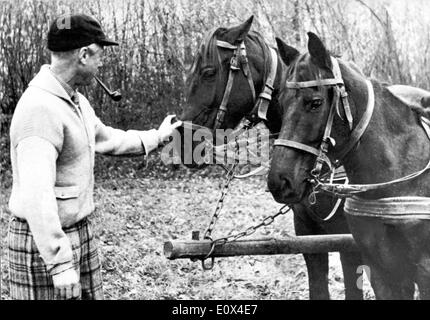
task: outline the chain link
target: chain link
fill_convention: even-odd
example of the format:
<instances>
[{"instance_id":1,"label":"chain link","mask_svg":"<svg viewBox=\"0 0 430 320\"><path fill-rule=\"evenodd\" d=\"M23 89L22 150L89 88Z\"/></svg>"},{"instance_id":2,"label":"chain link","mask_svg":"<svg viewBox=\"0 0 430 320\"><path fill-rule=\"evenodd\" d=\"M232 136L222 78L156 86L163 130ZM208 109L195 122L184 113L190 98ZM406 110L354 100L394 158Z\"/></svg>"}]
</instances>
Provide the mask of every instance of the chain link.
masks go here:
<instances>
[{"instance_id":1,"label":"chain link","mask_svg":"<svg viewBox=\"0 0 430 320\"><path fill-rule=\"evenodd\" d=\"M222 209L224 204L224 200L228 192L228 189L232 180L235 178L235 170L239 163L239 149L238 138L239 137L235 136L235 153L234 157L235 161L233 165L227 170L226 178L223 189L222 189L220 198L218 199L216 207L213 215L209 225L207 229L204 234L203 239L208 239L212 240L211 238L211 234L216 223L219 217L219 215ZM227 165L227 144L225 140L224 145L224 155L225 165ZM246 123L243 127L246 131L250 129Z\"/></svg>"},{"instance_id":2,"label":"chain link","mask_svg":"<svg viewBox=\"0 0 430 320\"><path fill-rule=\"evenodd\" d=\"M204 234L204 239L210 239L211 241L211 235L215 225L218 219L224 204L224 200L228 192L228 189L231 182L234 178L235 173L235 169L237 166L237 161L228 171L226 176L226 180L223 187L221 194L221 196L218 200L215 210L209 225L207 229Z\"/></svg>"},{"instance_id":3,"label":"chain link","mask_svg":"<svg viewBox=\"0 0 430 320\"><path fill-rule=\"evenodd\" d=\"M236 146L235 151L235 163L227 170L226 179L215 209L209 225L204 234L203 239L211 240L211 248L208 254L201 260L203 269L208 270L212 269L214 265L214 257L211 256L216 246L221 245L225 245L226 243L233 242L241 238L249 236L255 233L259 228L271 225L278 216L288 213L292 209L285 205L276 214L264 218L261 222L256 225L249 227L243 231L226 237L219 238L215 240L212 240L212 233L217 222L224 204L224 200L228 192L229 187L232 181L235 177L235 170L239 163L239 149L237 137L235 137ZM208 265L205 264L205 260L211 257L211 263ZM247 131L251 127L247 123L243 128ZM227 151L226 148L224 151L226 156Z\"/></svg>"},{"instance_id":4,"label":"chain link","mask_svg":"<svg viewBox=\"0 0 430 320\"><path fill-rule=\"evenodd\" d=\"M267 217L262 220L259 224L249 227L243 231L226 237L219 238L215 240L212 240L210 252L206 256L204 259L208 259L213 252L216 246L221 245L225 245L226 243L233 242L241 238L249 236L255 233L259 228L271 225L275 220L278 216L287 214L291 209L288 205L284 205L276 214Z\"/></svg>"}]
</instances>

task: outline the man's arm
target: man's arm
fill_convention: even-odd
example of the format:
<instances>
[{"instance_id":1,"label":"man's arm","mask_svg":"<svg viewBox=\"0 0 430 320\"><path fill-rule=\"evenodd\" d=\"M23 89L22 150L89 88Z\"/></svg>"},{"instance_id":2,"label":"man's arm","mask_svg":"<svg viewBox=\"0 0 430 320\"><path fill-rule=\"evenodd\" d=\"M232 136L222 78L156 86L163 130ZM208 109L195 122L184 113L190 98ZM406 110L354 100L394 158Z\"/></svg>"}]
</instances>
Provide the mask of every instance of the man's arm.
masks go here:
<instances>
[{"instance_id":1,"label":"man's arm","mask_svg":"<svg viewBox=\"0 0 430 320\"><path fill-rule=\"evenodd\" d=\"M172 115L165 118L159 129L153 129L145 131L131 130L126 131L114 128L104 125L98 117L96 117L96 152L106 154L118 155L137 154L148 154L153 150L157 148L159 144L171 135L174 129L182 124L179 120L173 124L170 123L174 116Z\"/></svg>"},{"instance_id":2,"label":"man's arm","mask_svg":"<svg viewBox=\"0 0 430 320\"><path fill-rule=\"evenodd\" d=\"M53 274L59 273L65 270L73 267L73 257L71 245L69 240L62 229L60 222L54 189L56 174L56 159L58 155L56 149L51 143L44 139L39 137L33 136L24 139L20 141L17 147L17 168L19 173L18 182L20 187L21 195L19 212L23 215L28 223L38 249L42 258L46 264L49 272Z\"/></svg>"},{"instance_id":3,"label":"man's arm","mask_svg":"<svg viewBox=\"0 0 430 320\"><path fill-rule=\"evenodd\" d=\"M47 267L47 271L51 274L56 295L64 299L80 297L80 290L79 276L74 268L72 247L68 238L62 229L58 213L58 209L54 190L56 174L56 159L58 155L55 147L45 139L33 135L20 141L17 147L17 165L19 174L18 181L21 191L21 206L19 210L24 216L28 224L39 252Z\"/></svg>"}]
</instances>

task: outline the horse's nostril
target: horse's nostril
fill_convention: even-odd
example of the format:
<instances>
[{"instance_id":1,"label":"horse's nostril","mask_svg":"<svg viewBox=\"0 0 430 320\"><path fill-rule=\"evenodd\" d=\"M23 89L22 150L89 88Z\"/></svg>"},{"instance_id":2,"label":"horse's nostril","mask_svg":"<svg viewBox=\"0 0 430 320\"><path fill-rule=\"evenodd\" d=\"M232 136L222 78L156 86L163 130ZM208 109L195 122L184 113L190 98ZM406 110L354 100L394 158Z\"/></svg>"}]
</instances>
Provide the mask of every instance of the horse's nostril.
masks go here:
<instances>
[{"instance_id":1,"label":"horse's nostril","mask_svg":"<svg viewBox=\"0 0 430 320\"><path fill-rule=\"evenodd\" d=\"M281 183L281 190L288 191L290 191L292 186L291 182L290 181L287 177L282 177L281 175L280 179Z\"/></svg>"},{"instance_id":2,"label":"horse's nostril","mask_svg":"<svg viewBox=\"0 0 430 320\"><path fill-rule=\"evenodd\" d=\"M282 202L286 199L288 199L295 196L295 194L292 188L292 184L291 180L282 173L280 173L272 172L272 174L269 178L268 185L270 191L275 198L278 202Z\"/></svg>"}]
</instances>

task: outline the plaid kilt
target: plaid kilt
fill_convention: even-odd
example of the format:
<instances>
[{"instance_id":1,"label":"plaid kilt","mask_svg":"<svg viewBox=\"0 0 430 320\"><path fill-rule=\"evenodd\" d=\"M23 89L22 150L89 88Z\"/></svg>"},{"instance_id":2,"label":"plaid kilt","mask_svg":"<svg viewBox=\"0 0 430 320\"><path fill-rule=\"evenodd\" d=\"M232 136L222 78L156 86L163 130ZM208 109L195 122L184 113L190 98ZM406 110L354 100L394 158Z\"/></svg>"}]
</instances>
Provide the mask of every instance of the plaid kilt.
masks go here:
<instances>
[{"instance_id":1,"label":"plaid kilt","mask_svg":"<svg viewBox=\"0 0 430 320\"><path fill-rule=\"evenodd\" d=\"M54 294L54 289L51 275L47 272L45 263L40 256L27 222L16 217L12 217L9 224L8 242L10 295L12 299L23 300L52 300L59 299ZM74 263L75 269L80 276L81 290L81 299L103 299L101 268L97 246L91 230L91 224L87 218L84 219L72 226L67 228L62 228L69 238L72 246Z\"/></svg>"}]
</instances>

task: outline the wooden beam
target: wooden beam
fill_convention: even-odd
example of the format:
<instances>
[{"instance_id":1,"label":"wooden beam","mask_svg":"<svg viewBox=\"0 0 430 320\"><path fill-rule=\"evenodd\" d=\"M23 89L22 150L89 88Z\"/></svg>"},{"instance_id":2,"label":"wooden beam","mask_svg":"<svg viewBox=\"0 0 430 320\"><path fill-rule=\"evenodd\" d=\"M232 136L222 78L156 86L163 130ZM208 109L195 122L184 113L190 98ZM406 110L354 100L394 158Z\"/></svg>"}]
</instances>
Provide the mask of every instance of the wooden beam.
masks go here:
<instances>
[{"instance_id":1,"label":"wooden beam","mask_svg":"<svg viewBox=\"0 0 430 320\"><path fill-rule=\"evenodd\" d=\"M227 257L251 255L273 255L288 254L338 252L343 251L356 251L358 250L351 234L338 234L336 235L300 236L293 236L282 239L268 238L259 239L241 240L217 246L212 255L214 257ZM191 240L189 241L173 241L165 242L164 247L164 253L166 257L171 260L188 258L197 259L205 257L211 248L211 242L208 240Z\"/></svg>"}]
</instances>

